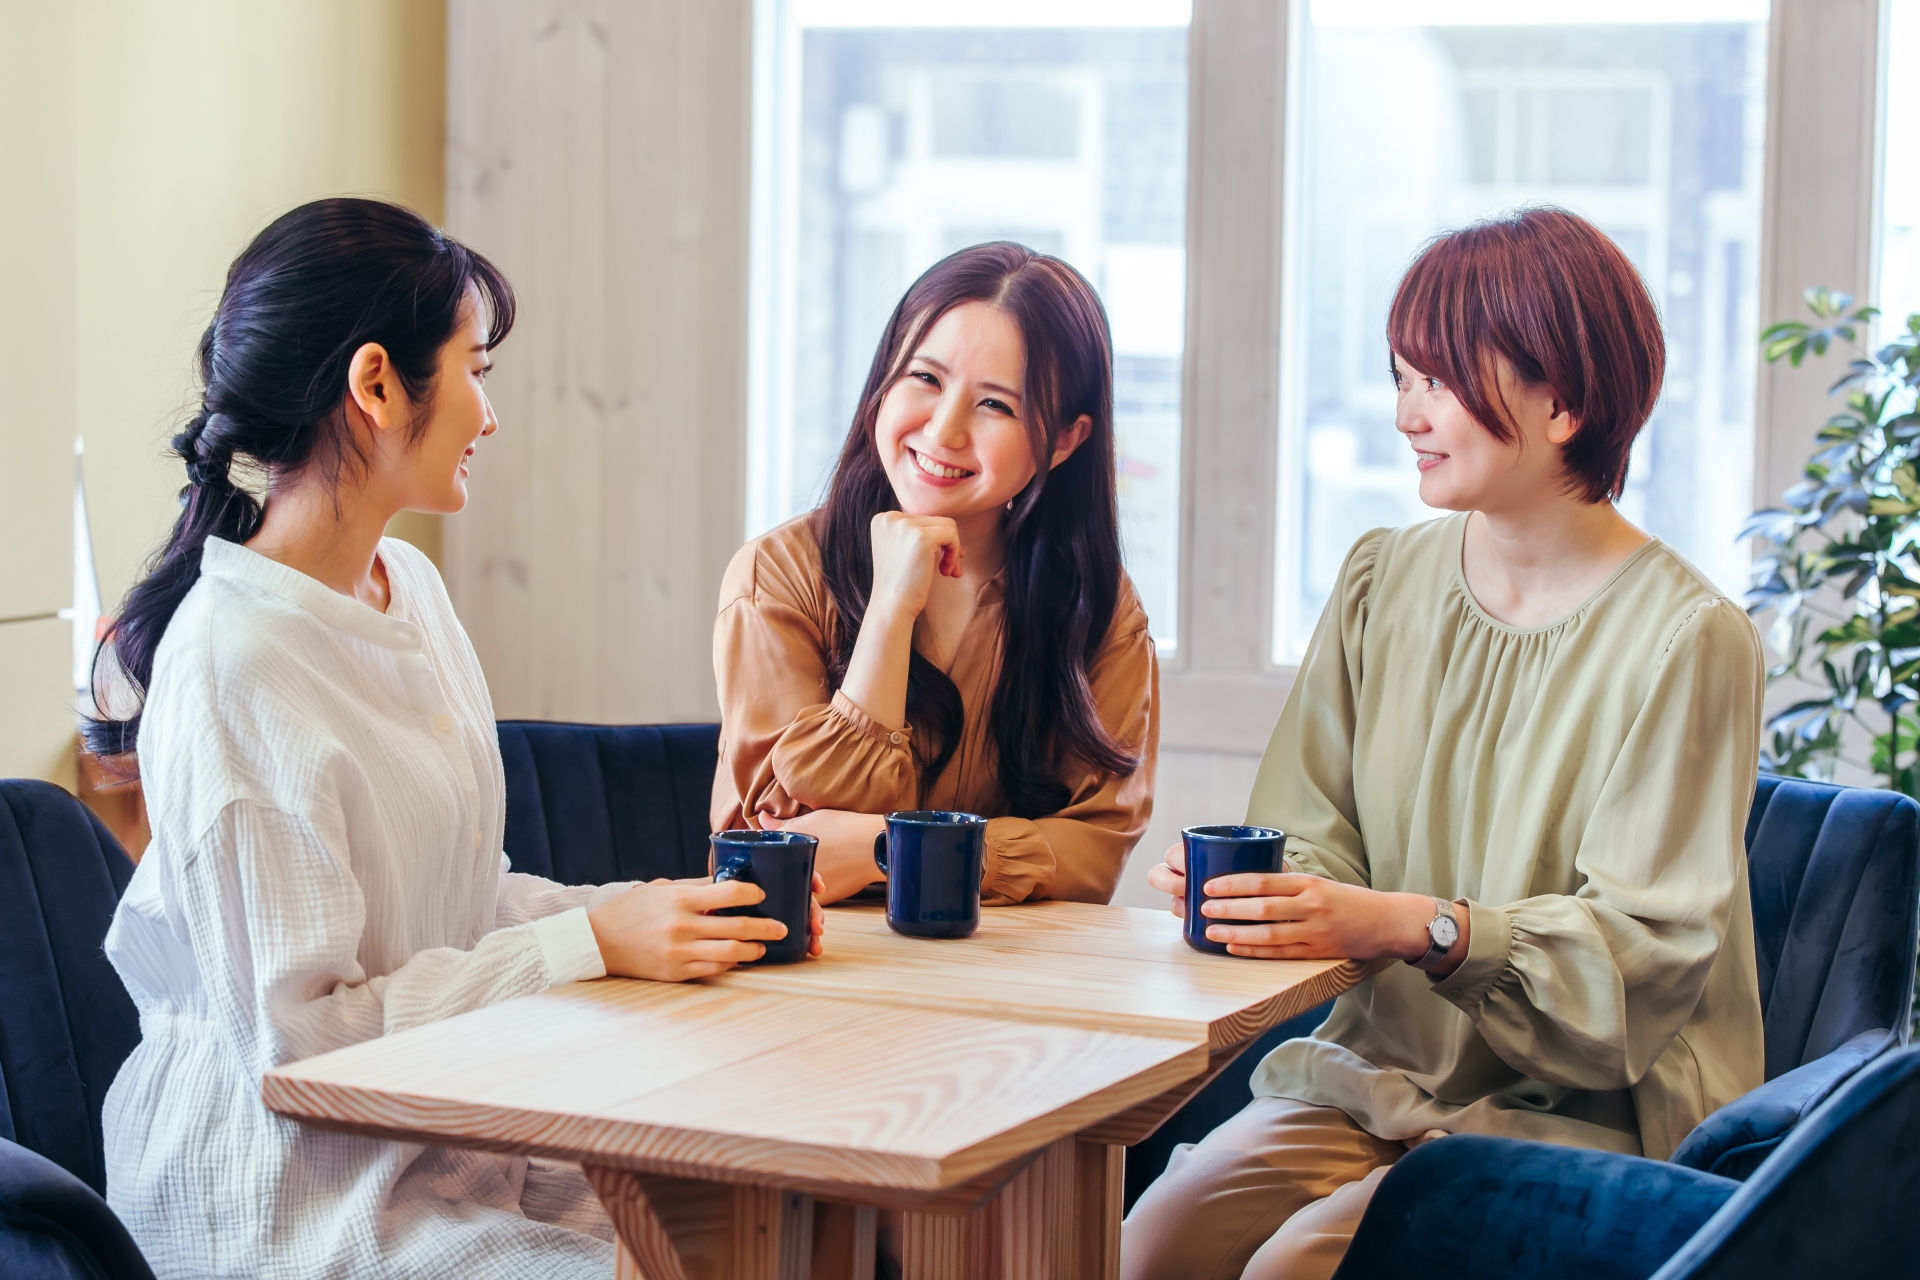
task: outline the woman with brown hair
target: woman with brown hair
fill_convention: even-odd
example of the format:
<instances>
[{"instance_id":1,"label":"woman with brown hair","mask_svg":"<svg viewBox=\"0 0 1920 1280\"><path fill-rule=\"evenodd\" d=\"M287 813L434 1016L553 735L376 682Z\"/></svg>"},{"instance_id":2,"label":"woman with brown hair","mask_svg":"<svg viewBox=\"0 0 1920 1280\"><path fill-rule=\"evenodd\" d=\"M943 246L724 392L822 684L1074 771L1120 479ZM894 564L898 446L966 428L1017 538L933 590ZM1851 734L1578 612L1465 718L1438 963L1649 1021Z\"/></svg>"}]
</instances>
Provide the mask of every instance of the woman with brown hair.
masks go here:
<instances>
[{"instance_id":1,"label":"woman with brown hair","mask_svg":"<svg viewBox=\"0 0 1920 1280\"><path fill-rule=\"evenodd\" d=\"M1400 430L1417 457L1422 501L1457 514L1411 527L1366 533L1350 551L1257 775L1248 820L1288 832L1284 872L1221 877L1207 883L1209 936L1249 958L1349 957L1381 962L1311 1037L1285 1042L1257 1068L1251 1105L1196 1146L1182 1147L1124 1224L1123 1277L1329 1277L1337 1266L1376 1185L1407 1146L1456 1131L1501 1134L1664 1158L1705 1115L1761 1082L1761 1020L1742 837L1758 756L1763 659L1749 618L1682 558L1617 512L1634 439L1652 412L1664 372L1664 340L1651 297L1624 253L1586 220L1538 208L1438 238L1401 281L1387 322ZM1188 888L1178 847L1148 877L1180 903Z\"/></svg>"},{"instance_id":2,"label":"woman with brown hair","mask_svg":"<svg viewBox=\"0 0 1920 1280\"><path fill-rule=\"evenodd\" d=\"M712 815L715 828L762 826L815 834L828 902L882 879L871 849L889 811L933 807L988 816L983 902L1008 903L1043 897L1106 902L1149 816L1157 735L1157 665L1145 613L1121 566L1116 502L1110 339L1104 311L1088 283L1065 262L1012 243L965 248L930 268L909 290L887 323L824 506L749 543L735 556L722 585L713 651L724 720Z\"/></svg>"}]
</instances>

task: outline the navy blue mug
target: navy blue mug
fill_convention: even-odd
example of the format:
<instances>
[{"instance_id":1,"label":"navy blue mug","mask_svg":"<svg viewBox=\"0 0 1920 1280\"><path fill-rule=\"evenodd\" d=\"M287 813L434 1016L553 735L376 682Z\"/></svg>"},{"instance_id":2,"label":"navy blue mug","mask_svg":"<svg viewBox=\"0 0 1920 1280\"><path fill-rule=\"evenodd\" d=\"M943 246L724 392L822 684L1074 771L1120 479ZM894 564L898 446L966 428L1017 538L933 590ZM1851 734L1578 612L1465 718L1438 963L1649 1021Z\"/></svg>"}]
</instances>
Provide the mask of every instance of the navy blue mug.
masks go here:
<instances>
[{"instance_id":1,"label":"navy blue mug","mask_svg":"<svg viewBox=\"0 0 1920 1280\"><path fill-rule=\"evenodd\" d=\"M1209 924L1234 923L1232 919L1204 916L1200 913L1206 883L1218 877L1239 873L1277 873L1283 869L1285 833L1275 829L1241 825L1194 826L1182 832L1186 863L1186 881L1184 937L1189 946L1204 953L1227 955L1227 944L1208 939L1205 932Z\"/></svg>"},{"instance_id":2,"label":"navy blue mug","mask_svg":"<svg viewBox=\"0 0 1920 1280\"><path fill-rule=\"evenodd\" d=\"M759 904L719 909L712 914L777 919L788 928L783 939L764 942L765 954L757 963L792 963L806 958L809 946L813 875L818 842L815 837L799 833L764 830L732 830L710 836L710 871L716 883L735 879L760 886L766 896Z\"/></svg>"},{"instance_id":3,"label":"navy blue mug","mask_svg":"<svg viewBox=\"0 0 1920 1280\"><path fill-rule=\"evenodd\" d=\"M973 814L944 811L904 811L887 814L887 829L875 838L874 854L877 865L887 876L887 918L890 928L905 936L955 940L975 933L980 920L980 885L983 874L986 818Z\"/></svg>"}]
</instances>

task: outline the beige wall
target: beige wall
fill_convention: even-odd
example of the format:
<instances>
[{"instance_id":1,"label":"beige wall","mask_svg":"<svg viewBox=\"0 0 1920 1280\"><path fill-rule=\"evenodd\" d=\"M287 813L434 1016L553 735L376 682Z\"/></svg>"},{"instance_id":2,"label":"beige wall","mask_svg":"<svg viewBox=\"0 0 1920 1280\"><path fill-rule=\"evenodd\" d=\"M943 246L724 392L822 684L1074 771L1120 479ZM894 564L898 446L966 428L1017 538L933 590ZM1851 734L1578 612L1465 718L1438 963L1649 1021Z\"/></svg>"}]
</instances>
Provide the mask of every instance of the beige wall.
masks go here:
<instances>
[{"instance_id":1,"label":"beige wall","mask_svg":"<svg viewBox=\"0 0 1920 1280\"><path fill-rule=\"evenodd\" d=\"M75 121L72 108L73 22L60 5L0 0L0 619L45 614L70 604L70 498L76 396L74 254ZM61 621L0 623L0 776L43 776L71 783L69 694L70 627Z\"/></svg>"},{"instance_id":2,"label":"beige wall","mask_svg":"<svg viewBox=\"0 0 1920 1280\"><path fill-rule=\"evenodd\" d=\"M481 450L470 482L471 508L447 526L447 585L484 666L499 716L623 723L712 720L719 714L709 652L720 577L741 540L744 508L751 3L739 0L635 4L611 0L455 0L450 9L449 227L504 268L522 306L488 385L502 428Z\"/></svg>"},{"instance_id":3,"label":"beige wall","mask_svg":"<svg viewBox=\"0 0 1920 1280\"><path fill-rule=\"evenodd\" d=\"M191 350L215 303L225 267L249 236L286 208L325 194L385 195L441 220L444 206L445 0L70 0L0 0L0 387L0 618L42 612L69 604L72 437L84 435L101 593L111 608L172 520L182 471L162 451L191 404ZM59 621L0 625L0 776L43 776L70 782L69 629ZM412 516L399 531L439 554L438 520Z\"/></svg>"}]
</instances>

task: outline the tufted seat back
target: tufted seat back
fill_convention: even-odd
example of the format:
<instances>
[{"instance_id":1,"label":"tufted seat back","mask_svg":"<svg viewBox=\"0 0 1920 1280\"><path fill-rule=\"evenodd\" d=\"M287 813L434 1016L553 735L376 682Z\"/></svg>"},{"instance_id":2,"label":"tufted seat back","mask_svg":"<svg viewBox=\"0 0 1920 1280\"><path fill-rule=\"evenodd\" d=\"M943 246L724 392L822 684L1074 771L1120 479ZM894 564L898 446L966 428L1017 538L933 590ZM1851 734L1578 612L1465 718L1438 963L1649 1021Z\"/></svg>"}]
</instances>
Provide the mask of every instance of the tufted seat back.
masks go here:
<instances>
[{"instance_id":1,"label":"tufted seat back","mask_svg":"<svg viewBox=\"0 0 1920 1280\"><path fill-rule=\"evenodd\" d=\"M500 721L497 727L506 778L505 850L515 869L572 885L699 876L707 873L710 798L717 764L719 725L610 726L532 721Z\"/></svg>"},{"instance_id":2,"label":"tufted seat back","mask_svg":"<svg viewBox=\"0 0 1920 1280\"><path fill-rule=\"evenodd\" d=\"M1916 849L1920 847L1920 805L1900 794L1762 775L1750 812L1746 835L1760 990L1765 1028L1765 1075L1768 1080L1828 1054L1864 1031L1889 1028L1905 1039L1915 974L1915 938L1920 926L1920 884L1916 884Z\"/></svg>"},{"instance_id":3,"label":"tufted seat back","mask_svg":"<svg viewBox=\"0 0 1920 1280\"><path fill-rule=\"evenodd\" d=\"M0 780L0 1136L49 1159L103 1195L105 1186L101 1117L102 1100L118 1069L139 1041L138 1013L101 949L118 901L133 873L133 864L104 826L84 805L56 785L38 781Z\"/></svg>"}]
</instances>

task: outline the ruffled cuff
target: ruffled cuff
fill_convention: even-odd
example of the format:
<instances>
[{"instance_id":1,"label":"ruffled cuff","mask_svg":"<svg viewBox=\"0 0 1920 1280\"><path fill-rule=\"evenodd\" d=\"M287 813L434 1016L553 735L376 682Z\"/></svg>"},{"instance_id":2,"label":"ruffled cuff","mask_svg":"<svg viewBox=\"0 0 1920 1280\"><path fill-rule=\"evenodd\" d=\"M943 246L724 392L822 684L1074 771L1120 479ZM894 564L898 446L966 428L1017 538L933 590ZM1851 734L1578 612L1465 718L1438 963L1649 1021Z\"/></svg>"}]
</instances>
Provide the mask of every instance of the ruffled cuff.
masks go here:
<instances>
[{"instance_id":1,"label":"ruffled cuff","mask_svg":"<svg viewBox=\"0 0 1920 1280\"><path fill-rule=\"evenodd\" d=\"M536 921L530 927L540 946L550 986L605 977L606 969L585 908L577 907Z\"/></svg>"},{"instance_id":2,"label":"ruffled cuff","mask_svg":"<svg viewBox=\"0 0 1920 1280\"><path fill-rule=\"evenodd\" d=\"M828 702L803 709L773 744L763 782L756 782L743 799L750 811L786 818L809 809L837 809L868 813L883 813L912 807L918 784L918 766L912 751L910 728L894 730L877 723L840 691ZM767 804L776 789L791 805Z\"/></svg>"},{"instance_id":3,"label":"ruffled cuff","mask_svg":"<svg viewBox=\"0 0 1920 1280\"><path fill-rule=\"evenodd\" d=\"M1505 911L1467 900L1466 905L1470 926L1467 956L1450 975L1433 983L1433 990L1472 1017L1510 966L1513 937L1512 922Z\"/></svg>"},{"instance_id":4,"label":"ruffled cuff","mask_svg":"<svg viewBox=\"0 0 1920 1280\"><path fill-rule=\"evenodd\" d=\"M874 720L840 690L835 690L829 705L830 713L842 720L857 734L889 748L909 753L911 746L911 726L907 725L897 730L890 729Z\"/></svg>"},{"instance_id":5,"label":"ruffled cuff","mask_svg":"<svg viewBox=\"0 0 1920 1280\"><path fill-rule=\"evenodd\" d=\"M985 861L981 890L983 905L1009 905L1044 896L1054 878L1056 863L1052 849L1041 829L1029 819L1002 817L988 820L985 841Z\"/></svg>"}]
</instances>

